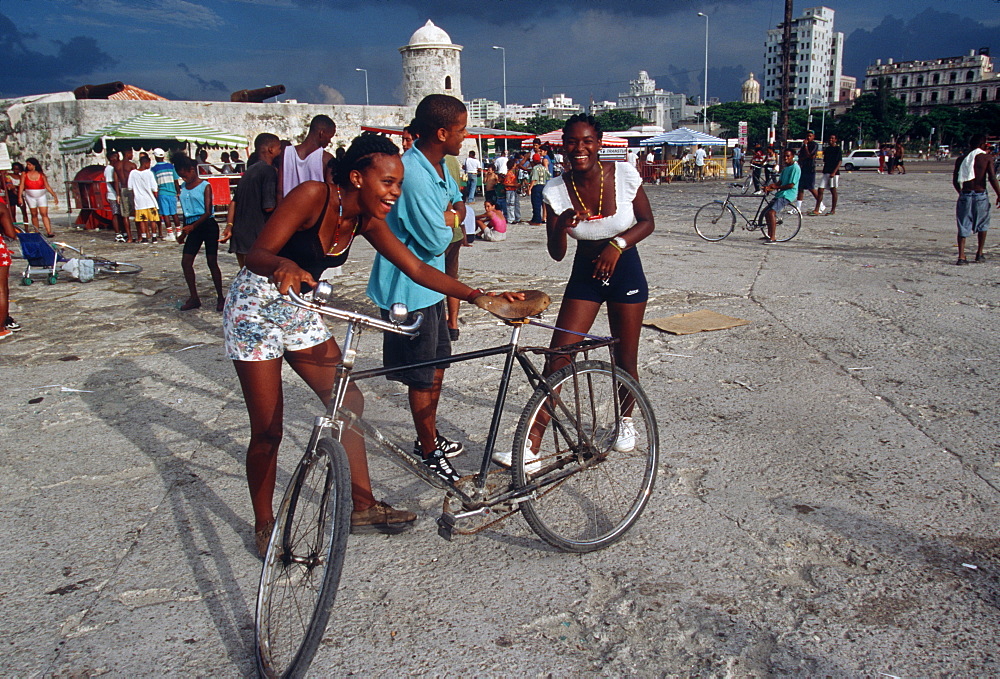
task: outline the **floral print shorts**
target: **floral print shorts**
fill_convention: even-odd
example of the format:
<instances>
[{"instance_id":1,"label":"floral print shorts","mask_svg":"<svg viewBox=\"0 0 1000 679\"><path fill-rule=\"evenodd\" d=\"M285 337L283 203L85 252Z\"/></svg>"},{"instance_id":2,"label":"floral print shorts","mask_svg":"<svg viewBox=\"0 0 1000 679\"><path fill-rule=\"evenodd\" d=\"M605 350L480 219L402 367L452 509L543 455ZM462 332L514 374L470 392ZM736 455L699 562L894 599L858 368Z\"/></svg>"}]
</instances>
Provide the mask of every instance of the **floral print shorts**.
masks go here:
<instances>
[{"instance_id":1,"label":"floral print shorts","mask_svg":"<svg viewBox=\"0 0 1000 679\"><path fill-rule=\"evenodd\" d=\"M224 345L228 359L243 361L262 361L281 358L286 351L303 350L323 343L333 336L319 314L284 303L276 287L266 279L243 268L231 284L223 314Z\"/></svg>"}]
</instances>

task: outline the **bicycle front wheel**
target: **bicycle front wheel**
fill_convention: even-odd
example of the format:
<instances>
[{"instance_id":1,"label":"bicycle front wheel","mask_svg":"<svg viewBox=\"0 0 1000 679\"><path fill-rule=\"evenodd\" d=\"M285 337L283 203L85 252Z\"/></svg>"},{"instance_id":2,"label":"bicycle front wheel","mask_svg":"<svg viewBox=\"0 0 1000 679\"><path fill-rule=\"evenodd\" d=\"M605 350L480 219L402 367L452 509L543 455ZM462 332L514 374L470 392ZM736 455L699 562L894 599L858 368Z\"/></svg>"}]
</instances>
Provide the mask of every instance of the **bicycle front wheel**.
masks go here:
<instances>
[{"instance_id":1,"label":"bicycle front wheel","mask_svg":"<svg viewBox=\"0 0 1000 679\"><path fill-rule=\"evenodd\" d=\"M801 227L801 214L794 204L788 204L776 213L776 221L775 240L778 242L785 242L790 240L796 236ZM765 236L767 232L765 225L764 230Z\"/></svg>"},{"instance_id":2,"label":"bicycle front wheel","mask_svg":"<svg viewBox=\"0 0 1000 679\"><path fill-rule=\"evenodd\" d=\"M343 446L336 440L325 438L319 441L316 450L302 459L295 471L276 516L276 523L264 562L257 598L255 622L255 652L259 675L266 677L301 677L306 672L325 630L339 583L350 528L351 498L350 475Z\"/></svg>"},{"instance_id":3,"label":"bicycle front wheel","mask_svg":"<svg viewBox=\"0 0 1000 679\"><path fill-rule=\"evenodd\" d=\"M119 274L135 274L141 272L143 268L139 265L125 262L120 262L94 257L93 260L96 273Z\"/></svg>"},{"instance_id":4,"label":"bicycle front wheel","mask_svg":"<svg viewBox=\"0 0 1000 679\"><path fill-rule=\"evenodd\" d=\"M708 241L715 242L723 240L734 230L736 222L736 215L733 209L725 201L714 201L699 208L694 218L694 228L699 236Z\"/></svg>"},{"instance_id":5,"label":"bicycle front wheel","mask_svg":"<svg viewBox=\"0 0 1000 679\"><path fill-rule=\"evenodd\" d=\"M580 361L555 372L545 380L557 397L549 396L543 387L535 391L523 412L514 436L512 471L517 488L534 481L542 485L533 498L520 504L528 525L547 543L568 552L590 552L606 547L621 538L639 518L646 505L654 485L658 464L658 432L651 404L636 379L605 361ZM525 461L525 444L537 451L538 461L533 464ZM559 480L546 484L546 478Z\"/></svg>"}]
</instances>

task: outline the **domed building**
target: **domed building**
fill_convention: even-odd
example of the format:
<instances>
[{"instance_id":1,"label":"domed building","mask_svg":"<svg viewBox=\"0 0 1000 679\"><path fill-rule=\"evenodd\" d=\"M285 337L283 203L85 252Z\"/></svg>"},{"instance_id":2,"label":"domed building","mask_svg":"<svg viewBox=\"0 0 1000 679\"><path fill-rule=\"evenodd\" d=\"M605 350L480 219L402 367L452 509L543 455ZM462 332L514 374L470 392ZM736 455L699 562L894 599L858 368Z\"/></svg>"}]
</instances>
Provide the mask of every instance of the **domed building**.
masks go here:
<instances>
[{"instance_id":1,"label":"domed building","mask_svg":"<svg viewBox=\"0 0 1000 679\"><path fill-rule=\"evenodd\" d=\"M408 106L415 106L427 95L436 93L447 94L462 100L460 52L464 47L452 43L449 34L429 20L426 24L413 33L407 45L399 48L402 58L403 71L404 103Z\"/></svg>"},{"instance_id":2,"label":"domed building","mask_svg":"<svg viewBox=\"0 0 1000 679\"><path fill-rule=\"evenodd\" d=\"M761 103L761 97L760 93L761 87L760 83L754 78L754 74L751 72L748 79L742 84L742 103L757 104Z\"/></svg>"}]
</instances>

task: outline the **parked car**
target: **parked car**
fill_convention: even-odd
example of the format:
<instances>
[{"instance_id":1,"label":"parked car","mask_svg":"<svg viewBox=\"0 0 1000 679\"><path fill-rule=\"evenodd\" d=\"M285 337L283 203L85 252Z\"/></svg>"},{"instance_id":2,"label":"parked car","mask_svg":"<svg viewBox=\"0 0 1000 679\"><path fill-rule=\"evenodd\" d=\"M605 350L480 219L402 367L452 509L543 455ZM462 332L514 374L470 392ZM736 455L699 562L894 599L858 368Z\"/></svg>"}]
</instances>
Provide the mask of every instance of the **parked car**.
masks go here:
<instances>
[{"instance_id":1,"label":"parked car","mask_svg":"<svg viewBox=\"0 0 1000 679\"><path fill-rule=\"evenodd\" d=\"M843 170L850 171L857 169L870 168L879 169L878 149L855 149L845 156L842 163Z\"/></svg>"}]
</instances>

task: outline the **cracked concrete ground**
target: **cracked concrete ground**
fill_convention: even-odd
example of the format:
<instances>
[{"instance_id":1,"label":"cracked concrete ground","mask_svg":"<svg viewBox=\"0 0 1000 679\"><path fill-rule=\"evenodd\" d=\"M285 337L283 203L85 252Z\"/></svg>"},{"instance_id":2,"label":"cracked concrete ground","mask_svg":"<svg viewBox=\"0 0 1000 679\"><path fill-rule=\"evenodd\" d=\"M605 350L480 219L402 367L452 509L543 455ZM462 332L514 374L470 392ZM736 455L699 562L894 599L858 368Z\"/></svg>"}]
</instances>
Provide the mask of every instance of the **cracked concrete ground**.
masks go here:
<instances>
[{"instance_id":1,"label":"cracked concrete ground","mask_svg":"<svg viewBox=\"0 0 1000 679\"><path fill-rule=\"evenodd\" d=\"M441 497L396 467L373 455L376 495L420 513L419 527L402 536L352 536L341 588L311 675L660 676L987 676L999 674L1000 534L997 527L1000 444L996 398L998 260L955 268L953 193L943 167L915 163L909 175L845 174L837 216L808 218L792 243L763 248L753 233L738 231L720 244L699 240L691 227L696 208L724 191L720 184L648 186L658 229L640 248L651 289L648 318L705 308L752 321L743 328L678 337L644 329L640 357L644 387L655 405L661 436L661 474L648 509L624 541L593 555L566 555L547 548L517 517L475 536L443 542L434 531ZM252 616L260 564L251 552L251 516L242 473L247 424L238 383L221 350L218 314L175 310L185 296L176 246L114 246L106 234L67 233L67 241L144 265L135 278L12 287L16 316L25 329L0 345L5 380L0 392L3 574L0 578L0 672L15 676L252 675ZM558 302L571 263L547 260L542 230L518 224L504 244L479 243L462 252L463 278L484 288L542 288ZM447 375L440 428L481 447L495 387L489 361L456 365ZM289 373L279 485L285 485L319 406L301 383ZM370 420L405 442L413 439L403 396L394 384L375 379L365 385ZM481 312L464 305L458 350L503 342L506 332ZM341 279L345 304L362 309L371 248L359 242ZM502 434L509 441L529 389L518 381L512 391ZM377 365L381 341L371 333L362 344L363 365ZM477 464L468 453L455 461L466 472ZM545 331L530 329L528 340L545 343ZM235 274L235 260L224 255L224 273ZM208 293L207 272L199 261L199 281Z\"/></svg>"}]
</instances>

